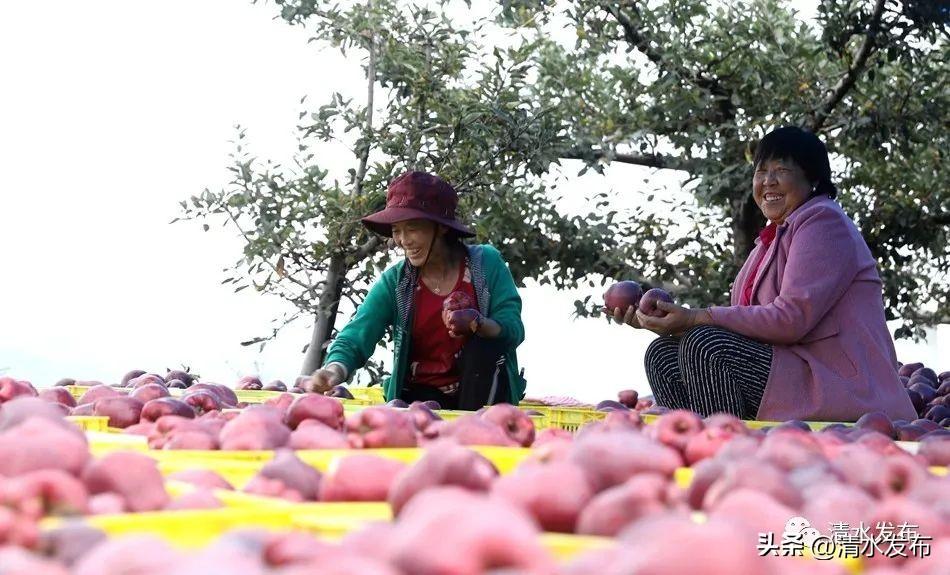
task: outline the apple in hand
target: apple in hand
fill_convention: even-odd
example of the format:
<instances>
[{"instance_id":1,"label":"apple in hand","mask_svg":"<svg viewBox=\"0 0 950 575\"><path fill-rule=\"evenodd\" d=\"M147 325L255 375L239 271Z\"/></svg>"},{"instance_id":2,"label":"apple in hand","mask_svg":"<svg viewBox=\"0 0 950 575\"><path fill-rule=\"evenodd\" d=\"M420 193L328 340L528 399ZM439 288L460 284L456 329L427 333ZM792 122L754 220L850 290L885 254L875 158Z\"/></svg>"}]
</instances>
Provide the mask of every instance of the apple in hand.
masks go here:
<instances>
[{"instance_id":1,"label":"apple in hand","mask_svg":"<svg viewBox=\"0 0 950 575\"><path fill-rule=\"evenodd\" d=\"M443 303L442 310L443 308L442 317L448 328L448 318L451 312L466 309L471 309L475 307L471 297L466 293L462 291L454 291L447 296Z\"/></svg>"},{"instance_id":2,"label":"apple in hand","mask_svg":"<svg viewBox=\"0 0 950 575\"><path fill-rule=\"evenodd\" d=\"M641 287L637 282L631 281L621 281L610 286L603 295L606 309L608 313L612 313L619 308L623 313L631 306L638 306L643 295L643 291Z\"/></svg>"},{"instance_id":3,"label":"apple in hand","mask_svg":"<svg viewBox=\"0 0 950 575\"><path fill-rule=\"evenodd\" d=\"M657 301L664 301L668 303L673 303L673 299L671 295L663 289L657 288L653 288L644 293L640 300L638 309L642 313L649 316L658 317L663 317L668 313L661 310L657 307Z\"/></svg>"},{"instance_id":4,"label":"apple in hand","mask_svg":"<svg viewBox=\"0 0 950 575\"><path fill-rule=\"evenodd\" d=\"M469 308L469 309L456 310L448 313L445 324L449 330L451 336L456 337L462 337L472 335L477 329L477 321L480 317L480 313L477 310Z\"/></svg>"}]
</instances>

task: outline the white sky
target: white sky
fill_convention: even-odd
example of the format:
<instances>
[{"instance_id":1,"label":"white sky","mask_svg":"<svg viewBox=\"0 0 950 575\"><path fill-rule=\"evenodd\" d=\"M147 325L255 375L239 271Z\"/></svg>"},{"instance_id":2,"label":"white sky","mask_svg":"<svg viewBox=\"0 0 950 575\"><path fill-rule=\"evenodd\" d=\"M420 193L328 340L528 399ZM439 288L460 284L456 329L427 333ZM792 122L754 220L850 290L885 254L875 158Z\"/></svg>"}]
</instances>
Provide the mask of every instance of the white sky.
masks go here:
<instances>
[{"instance_id":1,"label":"white sky","mask_svg":"<svg viewBox=\"0 0 950 575\"><path fill-rule=\"evenodd\" d=\"M170 0L158 3L110 0L85 1L0 2L0 187L0 371L45 386L64 376L113 382L129 369L161 370L186 363L209 380L231 384L241 375L252 373L292 382L302 362L301 348L309 339L309 325L291 326L261 354L238 343L268 331L269 322L289 308L283 302L220 285L222 269L238 257L241 245L229 230L203 233L197 223L168 224L178 213L178 200L224 183L235 123L247 127L252 148L261 158L286 159L293 155L299 99L307 93L310 103L323 101L330 91L359 83L360 67L335 53L317 53L303 30L273 20L276 7L239 0ZM566 394L592 401L613 397L617 390L631 387L648 394L641 357L653 334L591 320L571 321L572 300L600 289L557 293L548 288L530 287L522 291L527 340L518 351L533 395ZM578 195L609 188L633 202L650 171L620 165L605 178L594 175L571 179L558 191ZM936 364L950 347L950 331L944 325L925 347L898 342L899 357ZM673 180L652 176L653 185Z\"/></svg>"}]
</instances>

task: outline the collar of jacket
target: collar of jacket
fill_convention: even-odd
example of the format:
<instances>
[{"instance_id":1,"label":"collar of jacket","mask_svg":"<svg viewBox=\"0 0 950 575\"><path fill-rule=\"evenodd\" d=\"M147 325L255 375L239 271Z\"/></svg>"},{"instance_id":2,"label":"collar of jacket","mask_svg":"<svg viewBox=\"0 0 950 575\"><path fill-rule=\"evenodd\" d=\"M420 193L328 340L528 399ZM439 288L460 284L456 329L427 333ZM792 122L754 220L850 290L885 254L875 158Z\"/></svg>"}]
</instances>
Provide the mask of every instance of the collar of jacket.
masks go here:
<instances>
[{"instance_id":1,"label":"collar of jacket","mask_svg":"<svg viewBox=\"0 0 950 575\"><path fill-rule=\"evenodd\" d=\"M777 226L776 234L776 238L773 242L773 245L781 233L803 216L801 215L806 212L805 207L815 205L825 202L833 202L834 200L825 195L818 195L807 200L790 214L783 223ZM761 245L762 241L757 235L753 243L756 245Z\"/></svg>"},{"instance_id":2,"label":"collar of jacket","mask_svg":"<svg viewBox=\"0 0 950 575\"><path fill-rule=\"evenodd\" d=\"M786 219L783 223L776 227L776 235L772 242L769 246L757 270L753 282L752 291L750 295L750 300L755 297L761 281L766 271L775 258L782 235L806 212L806 206L812 206L825 201L830 202L834 200L825 195L819 195L809 199L793 211ZM755 245L761 247L762 241L758 236L755 241Z\"/></svg>"}]
</instances>

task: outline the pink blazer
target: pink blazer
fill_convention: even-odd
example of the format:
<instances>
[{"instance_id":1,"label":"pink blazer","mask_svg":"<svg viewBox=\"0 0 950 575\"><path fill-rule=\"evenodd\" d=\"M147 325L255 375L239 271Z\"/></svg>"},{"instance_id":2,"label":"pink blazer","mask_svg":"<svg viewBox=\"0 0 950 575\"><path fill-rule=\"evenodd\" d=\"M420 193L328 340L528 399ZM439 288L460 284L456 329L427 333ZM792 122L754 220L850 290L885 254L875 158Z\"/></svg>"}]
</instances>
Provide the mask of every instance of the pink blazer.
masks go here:
<instances>
[{"instance_id":1,"label":"pink blazer","mask_svg":"<svg viewBox=\"0 0 950 575\"><path fill-rule=\"evenodd\" d=\"M896 352L885 322L881 282L874 259L858 230L836 201L822 195L804 202L780 227L755 276L750 306L738 306L742 288L762 248L759 239L732 286L730 307L711 307L713 324L773 346L773 356L769 379L756 418L762 420L854 421L868 411L882 411L892 419L916 420L916 413L898 376Z\"/></svg>"}]
</instances>

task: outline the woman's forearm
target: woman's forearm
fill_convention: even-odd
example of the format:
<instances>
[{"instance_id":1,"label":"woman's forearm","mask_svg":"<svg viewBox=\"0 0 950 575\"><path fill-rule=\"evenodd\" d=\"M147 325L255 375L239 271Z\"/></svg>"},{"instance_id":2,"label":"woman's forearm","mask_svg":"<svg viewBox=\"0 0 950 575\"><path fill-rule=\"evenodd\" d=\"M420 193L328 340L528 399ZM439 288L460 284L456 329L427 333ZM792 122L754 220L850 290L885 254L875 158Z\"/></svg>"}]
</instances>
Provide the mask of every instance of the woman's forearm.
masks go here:
<instances>
[{"instance_id":1,"label":"woman's forearm","mask_svg":"<svg viewBox=\"0 0 950 575\"><path fill-rule=\"evenodd\" d=\"M501 325L494 320L486 316L482 316L482 320L481 324L476 332L478 336L491 339L496 338L501 335L502 329Z\"/></svg>"},{"instance_id":2,"label":"woman's forearm","mask_svg":"<svg viewBox=\"0 0 950 575\"><path fill-rule=\"evenodd\" d=\"M693 316L693 326L708 325L715 325L712 314L709 308L701 308L696 310L696 312Z\"/></svg>"}]
</instances>

